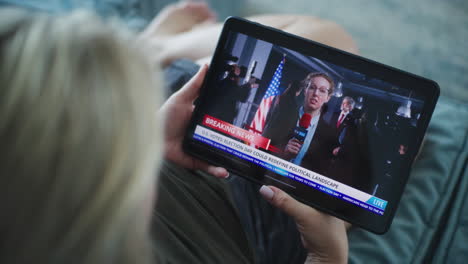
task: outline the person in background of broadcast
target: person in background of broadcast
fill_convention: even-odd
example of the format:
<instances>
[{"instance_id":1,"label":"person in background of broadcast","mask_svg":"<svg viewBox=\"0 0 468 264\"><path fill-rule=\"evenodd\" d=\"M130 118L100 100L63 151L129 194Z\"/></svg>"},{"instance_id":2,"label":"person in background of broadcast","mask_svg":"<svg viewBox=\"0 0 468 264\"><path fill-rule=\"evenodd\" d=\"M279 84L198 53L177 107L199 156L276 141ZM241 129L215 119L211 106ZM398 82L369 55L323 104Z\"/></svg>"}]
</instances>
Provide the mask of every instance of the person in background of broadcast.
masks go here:
<instances>
[{"instance_id":1,"label":"person in background of broadcast","mask_svg":"<svg viewBox=\"0 0 468 264\"><path fill-rule=\"evenodd\" d=\"M241 85L240 84L240 89L237 94L237 98L238 102L246 102L250 93L251 89L255 89L259 87L258 81L257 77L253 76L250 76L247 82Z\"/></svg>"},{"instance_id":2,"label":"person in background of broadcast","mask_svg":"<svg viewBox=\"0 0 468 264\"><path fill-rule=\"evenodd\" d=\"M236 104L238 100L239 94L239 83L241 72L241 68L236 64L232 64L228 66L225 78L221 80L216 88L215 97L218 103L216 108L210 113L217 118L228 123L232 123L237 113L236 108Z\"/></svg>"},{"instance_id":3,"label":"person in background of broadcast","mask_svg":"<svg viewBox=\"0 0 468 264\"><path fill-rule=\"evenodd\" d=\"M353 117L352 111L354 108L355 102L353 98L349 96L345 96L342 101L340 108L340 111L336 112L333 113L330 123L336 127L337 131L338 137L342 137L345 135L341 135L345 133L346 133L346 129L351 126L354 126L355 120L354 115ZM333 153L336 157L339 151L339 148L336 149L334 149Z\"/></svg>"},{"instance_id":4,"label":"person in background of broadcast","mask_svg":"<svg viewBox=\"0 0 468 264\"><path fill-rule=\"evenodd\" d=\"M258 80L259 82L258 78L252 75L249 79L247 83L243 84L242 87L244 87L248 89L251 88L257 88L259 87Z\"/></svg>"},{"instance_id":5,"label":"person in background of broadcast","mask_svg":"<svg viewBox=\"0 0 468 264\"><path fill-rule=\"evenodd\" d=\"M337 145L332 149L333 158L330 165L330 176L339 181L348 185L353 185L353 179L356 175L358 157L358 153L355 153L357 148L356 127L356 121L352 113L355 103L354 99L349 96L345 96L342 101L340 108L340 111L333 113L330 121L330 125L335 128L335 135L337 139Z\"/></svg>"},{"instance_id":6,"label":"person in background of broadcast","mask_svg":"<svg viewBox=\"0 0 468 264\"><path fill-rule=\"evenodd\" d=\"M326 110L324 104L328 102L334 90L334 82L332 78L326 74L321 72L314 72L307 75L303 82L306 86L304 92L304 98L303 105L299 107L296 112L283 119L269 125L269 129L274 129L277 131L284 131L271 136L271 144L282 150L281 157L303 167L324 175L327 175L328 166L332 157L332 150L334 145L336 145L336 139L333 134L333 129L323 118L322 112ZM308 123L305 128L307 132L303 141L298 140L294 135L295 131L299 126L304 115L310 115L312 119ZM264 134L271 134L268 130Z\"/></svg>"},{"instance_id":7,"label":"person in background of broadcast","mask_svg":"<svg viewBox=\"0 0 468 264\"><path fill-rule=\"evenodd\" d=\"M284 128L274 125L281 120L285 120L290 119L291 116L295 116L297 113L299 108L297 98L303 90L307 84L304 85L303 82L297 80L290 83L288 87L281 95L276 97L272 104L271 108L267 115L265 123L265 127L263 131L262 136L270 139L275 137L275 135L281 134Z\"/></svg>"}]
</instances>

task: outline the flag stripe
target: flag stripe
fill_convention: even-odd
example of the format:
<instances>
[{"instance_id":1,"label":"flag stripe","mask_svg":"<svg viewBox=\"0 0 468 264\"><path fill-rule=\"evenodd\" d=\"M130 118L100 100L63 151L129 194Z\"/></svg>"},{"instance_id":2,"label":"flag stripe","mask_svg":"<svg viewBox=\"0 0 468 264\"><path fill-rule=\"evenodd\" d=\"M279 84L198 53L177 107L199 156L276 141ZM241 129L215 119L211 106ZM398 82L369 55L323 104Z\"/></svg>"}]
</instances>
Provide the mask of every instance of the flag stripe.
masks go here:
<instances>
[{"instance_id":1,"label":"flag stripe","mask_svg":"<svg viewBox=\"0 0 468 264\"><path fill-rule=\"evenodd\" d=\"M266 117L273 101L276 96L280 94L279 86L281 80L283 67L285 62L284 57L279 64L275 72L272 80L269 85L267 90L258 108L252 121L250 126L253 131L257 133L262 133L265 125Z\"/></svg>"}]
</instances>

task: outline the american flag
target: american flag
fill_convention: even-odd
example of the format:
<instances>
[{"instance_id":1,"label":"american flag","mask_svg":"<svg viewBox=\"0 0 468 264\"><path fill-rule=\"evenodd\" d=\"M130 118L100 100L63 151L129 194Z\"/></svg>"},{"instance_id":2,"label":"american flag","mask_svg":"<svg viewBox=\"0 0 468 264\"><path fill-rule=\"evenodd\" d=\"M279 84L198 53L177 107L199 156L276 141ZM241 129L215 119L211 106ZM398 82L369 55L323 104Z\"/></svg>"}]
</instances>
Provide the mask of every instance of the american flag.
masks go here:
<instances>
[{"instance_id":1,"label":"american flag","mask_svg":"<svg viewBox=\"0 0 468 264\"><path fill-rule=\"evenodd\" d=\"M272 80L269 85L267 90L255 114L254 118L251 123L250 129L257 133L261 134L265 125L266 117L273 101L278 94L279 96L280 92L279 87L282 75L282 71L285 63L285 57L279 64L275 72Z\"/></svg>"}]
</instances>

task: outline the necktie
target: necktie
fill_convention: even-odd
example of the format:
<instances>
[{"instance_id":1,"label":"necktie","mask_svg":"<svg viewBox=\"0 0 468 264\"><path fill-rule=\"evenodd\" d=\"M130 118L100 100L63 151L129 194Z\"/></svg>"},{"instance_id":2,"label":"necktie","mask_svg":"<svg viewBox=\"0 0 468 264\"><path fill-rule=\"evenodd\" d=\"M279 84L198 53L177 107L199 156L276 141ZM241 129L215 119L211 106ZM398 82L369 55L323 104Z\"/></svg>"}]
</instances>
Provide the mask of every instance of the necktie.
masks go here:
<instances>
[{"instance_id":1,"label":"necktie","mask_svg":"<svg viewBox=\"0 0 468 264\"><path fill-rule=\"evenodd\" d=\"M344 118L344 114L342 112L340 116L340 117L336 125L337 128L340 126Z\"/></svg>"}]
</instances>

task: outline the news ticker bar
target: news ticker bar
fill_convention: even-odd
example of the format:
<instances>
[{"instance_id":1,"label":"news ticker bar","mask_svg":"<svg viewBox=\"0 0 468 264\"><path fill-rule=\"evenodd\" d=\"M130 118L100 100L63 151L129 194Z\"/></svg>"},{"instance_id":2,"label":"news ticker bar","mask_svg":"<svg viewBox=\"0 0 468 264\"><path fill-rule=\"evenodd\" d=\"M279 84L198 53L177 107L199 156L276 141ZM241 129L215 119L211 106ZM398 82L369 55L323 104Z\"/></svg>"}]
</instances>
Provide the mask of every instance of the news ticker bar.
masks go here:
<instances>
[{"instance_id":1,"label":"news ticker bar","mask_svg":"<svg viewBox=\"0 0 468 264\"><path fill-rule=\"evenodd\" d=\"M376 214L383 215L387 202L381 199L321 175L269 154L213 131L199 125L197 125L194 135L195 139L211 146L260 166L281 175L292 179L318 190L363 208Z\"/></svg>"}]
</instances>

